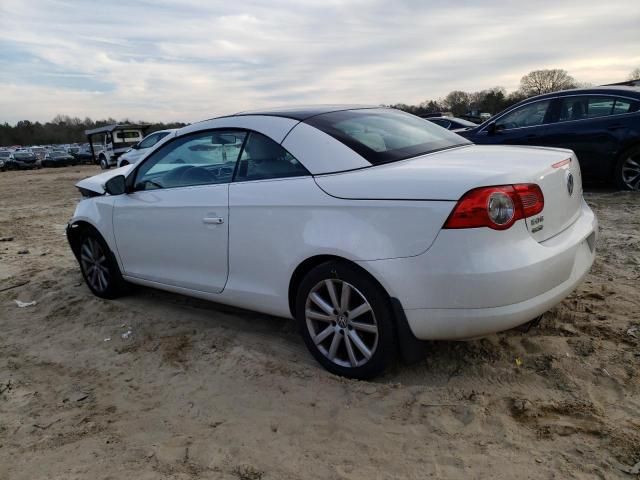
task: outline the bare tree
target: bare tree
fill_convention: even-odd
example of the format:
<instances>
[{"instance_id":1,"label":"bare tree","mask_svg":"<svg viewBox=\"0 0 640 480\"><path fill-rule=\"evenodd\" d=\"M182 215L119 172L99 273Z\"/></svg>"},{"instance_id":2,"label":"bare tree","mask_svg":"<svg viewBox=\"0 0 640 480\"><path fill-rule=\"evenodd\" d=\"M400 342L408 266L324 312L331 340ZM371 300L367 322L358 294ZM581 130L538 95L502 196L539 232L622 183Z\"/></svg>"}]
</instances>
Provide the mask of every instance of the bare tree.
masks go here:
<instances>
[{"instance_id":1,"label":"bare tree","mask_svg":"<svg viewBox=\"0 0 640 480\"><path fill-rule=\"evenodd\" d=\"M467 92L461 91L452 91L446 96L442 102L443 105L448 109L456 116L463 115L469 110L471 101L470 96Z\"/></svg>"},{"instance_id":2,"label":"bare tree","mask_svg":"<svg viewBox=\"0 0 640 480\"><path fill-rule=\"evenodd\" d=\"M575 88L576 82L574 78L569 75L565 70L559 69L546 69L544 70L534 70L521 78L520 87L523 93L528 96L538 95L551 92L568 89Z\"/></svg>"},{"instance_id":3,"label":"bare tree","mask_svg":"<svg viewBox=\"0 0 640 480\"><path fill-rule=\"evenodd\" d=\"M640 67L636 68L629 74L628 80L640 80Z\"/></svg>"}]
</instances>

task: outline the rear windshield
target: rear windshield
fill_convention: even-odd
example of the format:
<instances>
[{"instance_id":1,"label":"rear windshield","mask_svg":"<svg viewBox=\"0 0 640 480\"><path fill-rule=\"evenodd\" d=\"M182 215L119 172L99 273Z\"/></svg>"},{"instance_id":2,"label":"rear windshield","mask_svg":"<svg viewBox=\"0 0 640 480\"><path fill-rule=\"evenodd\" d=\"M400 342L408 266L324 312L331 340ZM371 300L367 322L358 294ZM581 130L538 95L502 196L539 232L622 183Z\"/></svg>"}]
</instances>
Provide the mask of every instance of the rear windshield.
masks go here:
<instances>
[{"instance_id":1,"label":"rear windshield","mask_svg":"<svg viewBox=\"0 0 640 480\"><path fill-rule=\"evenodd\" d=\"M327 113L312 117L305 122L330 135L355 151L372 164L388 163L453 147L470 144L468 140L450 131L443 129L424 119L397 110L387 109L360 109Z\"/></svg>"}]
</instances>

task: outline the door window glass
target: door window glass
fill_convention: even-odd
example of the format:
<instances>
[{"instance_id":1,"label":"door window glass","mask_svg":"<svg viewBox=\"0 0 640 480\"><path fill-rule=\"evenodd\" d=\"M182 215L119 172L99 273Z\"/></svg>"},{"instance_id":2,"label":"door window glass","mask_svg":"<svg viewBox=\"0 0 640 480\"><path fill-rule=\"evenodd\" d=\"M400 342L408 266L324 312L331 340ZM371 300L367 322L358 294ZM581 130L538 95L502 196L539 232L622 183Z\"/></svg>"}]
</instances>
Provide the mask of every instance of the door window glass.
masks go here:
<instances>
[{"instance_id":1,"label":"door window glass","mask_svg":"<svg viewBox=\"0 0 640 480\"><path fill-rule=\"evenodd\" d=\"M170 132L158 132L160 133L155 133L148 136L140 142L138 146L140 149L144 149L152 147L168 134Z\"/></svg>"},{"instance_id":2,"label":"door window glass","mask_svg":"<svg viewBox=\"0 0 640 480\"><path fill-rule=\"evenodd\" d=\"M536 102L523 106L509 113L496 121L496 130L504 130L541 125L545 122L545 118L550 104L550 100Z\"/></svg>"},{"instance_id":3,"label":"door window glass","mask_svg":"<svg viewBox=\"0 0 640 480\"><path fill-rule=\"evenodd\" d=\"M611 97L585 96L574 96L572 97L564 97L561 101L559 121L567 121L594 118L605 116L612 114L615 99Z\"/></svg>"},{"instance_id":4,"label":"door window glass","mask_svg":"<svg viewBox=\"0 0 640 480\"><path fill-rule=\"evenodd\" d=\"M251 132L243 150L235 181L244 181L292 177L308 175L308 171L288 152L280 145L271 139L261 134L255 132Z\"/></svg>"},{"instance_id":5,"label":"door window glass","mask_svg":"<svg viewBox=\"0 0 640 480\"><path fill-rule=\"evenodd\" d=\"M136 175L135 190L147 190L163 188L172 188L198 185L227 183L231 181L236 163L246 135L243 131L213 131L201 132L185 136L168 143L152 154L141 166Z\"/></svg>"},{"instance_id":6,"label":"door window glass","mask_svg":"<svg viewBox=\"0 0 640 480\"><path fill-rule=\"evenodd\" d=\"M613 110L613 114L622 114L631 112L632 102L629 101L624 99L616 99L615 102Z\"/></svg>"}]
</instances>

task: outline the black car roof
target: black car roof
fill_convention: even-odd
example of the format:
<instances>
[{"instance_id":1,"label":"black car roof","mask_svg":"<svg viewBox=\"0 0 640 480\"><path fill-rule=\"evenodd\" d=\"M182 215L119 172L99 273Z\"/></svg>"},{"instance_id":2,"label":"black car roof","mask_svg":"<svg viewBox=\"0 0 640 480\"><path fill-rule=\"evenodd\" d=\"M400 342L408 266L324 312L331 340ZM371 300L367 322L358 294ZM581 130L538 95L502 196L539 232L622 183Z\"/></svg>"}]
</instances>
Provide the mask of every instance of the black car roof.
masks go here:
<instances>
[{"instance_id":1,"label":"black car roof","mask_svg":"<svg viewBox=\"0 0 640 480\"><path fill-rule=\"evenodd\" d=\"M549 98L553 98L558 96L577 95L600 94L618 95L629 96L640 99L640 87L620 86L615 87L609 86L601 86L599 87L581 88L558 91L541 95L530 97L520 102L517 105L528 103L534 100Z\"/></svg>"},{"instance_id":2,"label":"black car roof","mask_svg":"<svg viewBox=\"0 0 640 480\"><path fill-rule=\"evenodd\" d=\"M291 107L278 108L250 111L239 112L231 116L261 115L283 117L303 121L315 116L327 113L349 110L363 109L384 108L380 106L344 104L336 105L318 105Z\"/></svg>"}]
</instances>

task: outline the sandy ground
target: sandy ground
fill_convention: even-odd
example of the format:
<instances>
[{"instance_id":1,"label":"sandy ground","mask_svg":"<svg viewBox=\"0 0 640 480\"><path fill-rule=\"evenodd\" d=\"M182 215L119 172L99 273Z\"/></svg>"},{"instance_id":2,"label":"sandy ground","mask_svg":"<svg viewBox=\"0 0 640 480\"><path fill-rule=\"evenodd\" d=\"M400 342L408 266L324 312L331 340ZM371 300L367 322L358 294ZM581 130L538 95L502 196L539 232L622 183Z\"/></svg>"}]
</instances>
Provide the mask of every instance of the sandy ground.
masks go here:
<instances>
[{"instance_id":1,"label":"sandy ground","mask_svg":"<svg viewBox=\"0 0 640 480\"><path fill-rule=\"evenodd\" d=\"M397 366L376 382L358 382L335 377L321 369L307 353L291 322L139 287L123 299L107 302L89 294L64 238L64 228L78 198L73 182L96 172L95 167L73 167L68 169L0 173L0 236L13 239L0 242L0 289L29 282L0 293L0 479L148 479L171 478L271 479L482 478L506 479L587 478L637 478L632 468L640 458L640 195L602 192L586 194L601 222L598 259L590 275L574 294L545 315L539 327L527 333L512 331L467 343L432 342L424 359L414 366ZM14 301L37 301L37 305L19 308Z\"/></svg>"}]
</instances>

